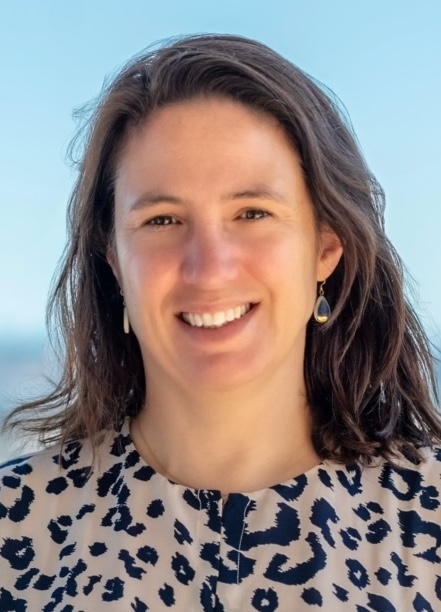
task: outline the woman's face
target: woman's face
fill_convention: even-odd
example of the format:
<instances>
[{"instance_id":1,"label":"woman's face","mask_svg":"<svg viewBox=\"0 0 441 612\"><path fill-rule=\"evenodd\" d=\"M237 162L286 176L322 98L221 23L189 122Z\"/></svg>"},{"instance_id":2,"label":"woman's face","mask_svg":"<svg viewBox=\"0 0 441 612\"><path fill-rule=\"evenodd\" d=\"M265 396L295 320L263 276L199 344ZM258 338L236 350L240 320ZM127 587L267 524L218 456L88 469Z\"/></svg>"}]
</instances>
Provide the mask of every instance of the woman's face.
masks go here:
<instances>
[{"instance_id":1,"label":"woman's face","mask_svg":"<svg viewBox=\"0 0 441 612\"><path fill-rule=\"evenodd\" d=\"M115 185L115 242L109 253L109 260L122 289L132 328L139 341L146 369L147 380L191 388L225 390L291 370L303 360L306 325L311 316L316 298L316 283L331 274L341 254L341 245L332 231L318 233L298 156L281 128L274 119L233 101L213 98L170 105L154 112L145 124L130 133L120 158Z\"/></svg>"}]
</instances>

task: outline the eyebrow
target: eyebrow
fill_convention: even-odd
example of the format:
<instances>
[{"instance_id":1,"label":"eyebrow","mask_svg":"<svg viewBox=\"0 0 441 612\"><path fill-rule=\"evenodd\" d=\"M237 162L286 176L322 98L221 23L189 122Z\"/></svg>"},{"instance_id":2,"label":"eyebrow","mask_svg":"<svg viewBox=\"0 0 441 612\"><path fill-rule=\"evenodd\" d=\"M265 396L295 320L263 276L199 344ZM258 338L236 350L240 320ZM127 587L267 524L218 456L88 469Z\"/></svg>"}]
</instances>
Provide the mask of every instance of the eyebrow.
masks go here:
<instances>
[{"instance_id":1,"label":"eyebrow","mask_svg":"<svg viewBox=\"0 0 441 612\"><path fill-rule=\"evenodd\" d=\"M276 190L265 185L260 185L250 189L224 194L221 199L225 201L248 199L262 200L263 199L272 199L278 201L283 204L288 204L287 199L280 193ZM146 192L134 201L130 208L131 211L137 210L157 204L165 203L181 205L186 203L185 199L166 193L162 193Z\"/></svg>"}]
</instances>

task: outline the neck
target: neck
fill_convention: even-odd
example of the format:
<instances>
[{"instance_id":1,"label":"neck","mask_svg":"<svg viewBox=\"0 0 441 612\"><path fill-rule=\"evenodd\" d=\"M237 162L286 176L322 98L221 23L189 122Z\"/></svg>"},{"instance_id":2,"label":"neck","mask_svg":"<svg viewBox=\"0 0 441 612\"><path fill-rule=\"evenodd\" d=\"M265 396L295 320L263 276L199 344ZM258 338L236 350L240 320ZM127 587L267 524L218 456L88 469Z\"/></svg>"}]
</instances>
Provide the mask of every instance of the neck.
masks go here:
<instances>
[{"instance_id":1,"label":"neck","mask_svg":"<svg viewBox=\"0 0 441 612\"><path fill-rule=\"evenodd\" d=\"M286 386L280 386L276 380L271 385L266 381L257 388L246 388L222 393L202 390L174 389L172 385L163 385L157 390L153 381L147 385L149 391L146 405L132 424L132 435L135 445L142 456L155 470L174 481L195 489L218 489L224 494L232 492L249 492L277 484L305 472L320 461L311 443L311 420L303 383L291 387L291 392L286 392Z\"/></svg>"}]
</instances>

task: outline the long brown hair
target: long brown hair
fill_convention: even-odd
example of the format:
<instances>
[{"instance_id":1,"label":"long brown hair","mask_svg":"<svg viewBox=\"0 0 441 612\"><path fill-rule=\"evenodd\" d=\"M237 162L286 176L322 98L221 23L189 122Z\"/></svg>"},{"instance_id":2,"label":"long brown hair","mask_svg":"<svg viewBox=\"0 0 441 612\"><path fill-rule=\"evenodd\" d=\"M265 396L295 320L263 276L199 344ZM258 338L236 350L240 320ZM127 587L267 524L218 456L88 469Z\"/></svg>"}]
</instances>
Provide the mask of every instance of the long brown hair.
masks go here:
<instances>
[{"instance_id":1,"label":"long brown hair","mask_svg":"<svg viewBox=\"0 0 441 612\"><path fill-rule=\"evenodd\" d=\"M308 324L305 372L308 397L313 416L313 439L316 450L323 457L345 462L357 460L367 463L373 455L393 456L400 452L418 458L418 447L441 439L441 422L436 408L437 394L433 363L425 333L405 296L402 263L383 231L384 195L368 168L342 112L332 96L304 72L264 45L242 37L222 35L203 35L178 39L134 58L103 91L81 135L84 148L77 181L69 205L69 240L48 307L48 321L52 321L62 343L64 366L61 379L49 395L18 407L8 421L38 435L48 443L87 437L97 444L98 432L115 427L126 415L136 415L145 400L145 379L140 349L135 335L122 333L122 297L106 258L113 231L114 179L119 154L129 129L138 126L158 107L201 96L224 96L276 117L300 155L319 226L332 227L344 245L344 256L326 284L326 296L332 307L332 317L323 327L312 321Z\"/></svg>"}]
</instances>

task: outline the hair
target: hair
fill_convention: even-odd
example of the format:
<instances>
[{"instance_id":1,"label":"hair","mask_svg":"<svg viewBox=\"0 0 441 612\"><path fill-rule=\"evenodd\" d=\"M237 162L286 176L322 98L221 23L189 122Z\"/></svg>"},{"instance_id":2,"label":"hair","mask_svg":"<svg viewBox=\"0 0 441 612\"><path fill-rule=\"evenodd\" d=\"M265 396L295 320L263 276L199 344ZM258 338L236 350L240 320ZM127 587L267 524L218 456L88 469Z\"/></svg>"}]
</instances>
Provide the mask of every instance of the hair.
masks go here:
<instances>
[{"instance_id":1,"label":"hair","mask_svg":"<svg viewBox=\"0 0 441 612\"><path fill-rule=\"evenodd\" d=\"M142 124L154 110L181 101L214 96L230 99L274 117L282 126L300 157L319 227L329 227L341 238L344 255L326 284L326 297L333 310L329 322L321 326L312 320L308 323L304 371L308 398L313 417L313 442L318 455L341 462L369 463L374 456L396 457L402 454L418 461L421 455L418 449L441 439L441 426L434 368L429 342L415 313L406 298L402 262L384 233L384 195L362 156L352 130L333 95L292 63L261 43L236 35L200 35L176 39L133 58L101 93L80 135L85 147L68 210L69 239L48 306L48 318L61 340L64 364L59 382L47 396L17 407L9 417L9 427L20 426L49 444L87 437L97 446L100 432L116 427L125 417L137 415L145 400L145 377L140 349L135 334L123 334L121 292L106 258L113 234L115 172L128 131Z\"/></svg>"}]
</instances>

